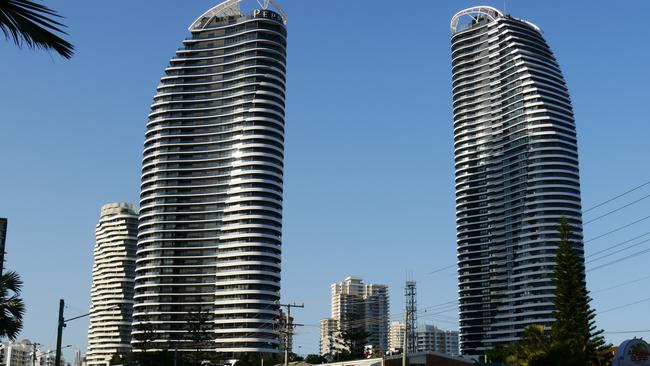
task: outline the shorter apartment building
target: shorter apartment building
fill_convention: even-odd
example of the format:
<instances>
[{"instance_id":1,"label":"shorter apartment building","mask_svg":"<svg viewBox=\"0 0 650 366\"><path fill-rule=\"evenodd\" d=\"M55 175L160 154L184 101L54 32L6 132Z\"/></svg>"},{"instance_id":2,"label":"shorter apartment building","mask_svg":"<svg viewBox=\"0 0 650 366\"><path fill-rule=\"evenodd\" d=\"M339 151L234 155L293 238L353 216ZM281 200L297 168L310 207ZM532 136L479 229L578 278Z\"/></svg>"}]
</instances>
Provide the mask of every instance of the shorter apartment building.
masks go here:
<instances>
[{"instance_id":1,"label":"shorter apartment building","mask_svg":"<svg viewBox=\"0 0 650 366\"><path fill-rule=\"evenodd\" d=\"M391 322L389 326L389 341L388 339L390 353L397 353L402 351L404 347L404 342L406 327L404 323L398 322Z\"/></svg>"},{"instance_id":2,"label":"shorter apartment building","mask_svg":"<svg viewBox=\"0 0 650 366\"><path fill-rule=\"evenodd\" d=\"M459 332L455 331L439 329L433 325L422 325L424 326L419 326L416 332L416 348L418 352L425 352L427 351L436 352L453 356L460 356L459 343Z\"/></svg>"},{"instance_id":3,"label":"shorter apartment building","mask_svg":"<svg viewBox=\"0 0 650 366\"><path fill-rule=\"evenodd\" d=\"M417 352L434 352L454 356L460 356L459 345L459 331L444 330L432 325L423 324L417 326L416 333L416 348ZM405 325L400 322L393 322L390 324L389 337L389 350L393 352L401 352L403 348L404 343Z\"/></svg>"},{"instance_id":4,"label":"shorter apartment building","mask_svg":"<svg viewBox=\"0 0 650 366\"><path fill-rule=\"evenodd\" d=\"M39 366L54 366L55 355L54 351L44 351L38 348L39 344L34 347L34 343L27 339L16 342L9 341L7 342L0 342L0 366L32 366L35 364ZM65 361L62 357L61 365L66 365ZM36 350L35 354L36 359L34 363L34 350Z\"/></svg>"},{"instance_id":5,"label":"shorter apartment building","mask_svg":"<svg viewBox=\"0 0 650 366\"><path fill-rule=\"evenodd\" d=\"M338 321L331 318L325 318L320 321L320 355L332 355L340 353L346 350L341 331L339 330Z\"/></svg>"},{"instance_id":6,"label":"shorter apartment building","mask_svg":"<svg viewBox=\"0 0 650 366\"><path fill-rule=\"evenodd\" d=\"M342 335L346 332L354 330L363 330L368 334L366 344L380 350L383 354L388 348L389 300L387 285L378 284L365 284L361 278L349 276L339 283L331 284L331 316L320 321L320 352L323 356L336 354L347 349Z\"/></svg>"}]
</instances>

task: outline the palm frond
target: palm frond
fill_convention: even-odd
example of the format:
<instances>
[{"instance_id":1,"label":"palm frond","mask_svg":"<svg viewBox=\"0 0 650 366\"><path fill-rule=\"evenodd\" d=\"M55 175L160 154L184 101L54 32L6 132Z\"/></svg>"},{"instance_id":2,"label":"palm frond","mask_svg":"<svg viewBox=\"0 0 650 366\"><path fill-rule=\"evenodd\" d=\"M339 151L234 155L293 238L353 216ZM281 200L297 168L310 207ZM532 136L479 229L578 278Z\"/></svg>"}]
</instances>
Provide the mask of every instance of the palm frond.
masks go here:
<instances>
[{"instance_id":1,"label":"palm frond","mask_svg":"<svg viewBox=\"0 0 650 366\"><path fill-rule=\"evenodd\" d=\"M0 0L0 29L4 34L6 39L11 39L19 48L24 44L33 49L53 50L63 57L69 59L74 53L74 46L70 43L57 35L52 31L68 35L62 28L66 26L53 18L62 18L56 12L43 5L34 2L29 0Z\"/></svg>"},{"instance_id":2,"label":"palm frond","mask_svg":"<svg viewBox=\"0 0 650 366\"><path fill-rule=\"evenodd\" d=\"M14 341L18 336L23 326L23 318L26 308L24 302L19 296L23 283L19 276L16 272L10 271L0 275L0 337L6 337Z\"/></svg>"},{"instance_id":3,"label":"palm frond","mask_svg":"<svg viewBox=\"0 0 650 366\"><path fill-rule=\"evenodd\" d=\"M23 282L17 272L12 271L8 271L0 275L0 288L4 293L6 298L6 291L11 291L17 295L21 293Z\"/></svg>"}]
</instances>

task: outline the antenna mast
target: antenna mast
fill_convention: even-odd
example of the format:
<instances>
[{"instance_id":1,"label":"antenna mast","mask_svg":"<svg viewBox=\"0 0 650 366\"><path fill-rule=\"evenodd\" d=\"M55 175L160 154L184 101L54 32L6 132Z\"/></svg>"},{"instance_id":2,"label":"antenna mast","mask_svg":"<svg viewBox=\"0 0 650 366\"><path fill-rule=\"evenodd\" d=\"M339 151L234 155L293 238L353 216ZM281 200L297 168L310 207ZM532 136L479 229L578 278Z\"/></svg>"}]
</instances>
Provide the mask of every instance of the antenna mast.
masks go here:
<instances>
[{"instance_id":1,"label":"antenna mast","mask_svg":"<svg viewBox=\"0 0 650 366\"><path fill-rule=\"evenodd\" d=\"M406 333L408 353L412 353L416 352L416 346L417 342L416 338L417 316L416 289L416 281L406 281L405 291L406 301L406 312L407 316Z\"/></svg>"}]
</instances>

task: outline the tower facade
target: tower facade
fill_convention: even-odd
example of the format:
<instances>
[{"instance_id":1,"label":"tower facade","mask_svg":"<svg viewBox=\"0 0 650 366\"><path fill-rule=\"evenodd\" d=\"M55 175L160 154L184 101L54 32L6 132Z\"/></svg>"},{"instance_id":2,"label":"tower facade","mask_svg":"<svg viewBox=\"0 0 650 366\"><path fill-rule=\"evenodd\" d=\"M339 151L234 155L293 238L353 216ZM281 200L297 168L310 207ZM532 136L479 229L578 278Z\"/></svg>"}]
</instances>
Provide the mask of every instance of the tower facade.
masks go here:
<instances>
[{"instance_id":1,"label":"tower facade","mask_svg":"<svg viewBox=\"0 0 650 366\"><path fill-rule=\"evenodd\" d=\"M94 250L94 261L92 275L90 318L88 334L88 346L87 359L89 365L108 366L112 355L120 353L126 353L131 351L131 340L133 304L133 292L135 273L135 264L138 218L133 205L125 203L111 203L104 205L101 209L100 218L96 228L96 240Z\"/></svg>"},{"instance_id":2,"label":"tower facade","mask_svg":"<svg viewBox=\"0 0 650 366\"><path fill-rule=\"evenodd\" d=\"M189 28L191 35L171 60L157 89L147 124L142 170L140 223L138 240L134 316L134 346L136 350L147 350L216 351L223 355L235 355L250 352L277 352L279 347L277 321L279 315L283 177L286 54L286 14L271 1L227 0L202 14ZM242 7L259 3L273 7L244 11Z\"/></svg>"},{"instance_id":3,"label":"tower facade","mask_svg":"<svg viewBox=\"0 0 650 366\"><path fill-rule=\"evenodd\" d=\"M0 274L4 272L4 261L6 240L8 221L6 218L0 218Z\"/></svg>"},{"instance_id":4,"label":"tower facade","mask_svg":"<svg viewBox=\"0 0 650 366\"><path fill-rule=\"evenodd\" d=\"M576 131L572 108L566 85L556 59L537 26L527 21L508 16L491 7L475 7L456 13L451 22L455 172L460 318L460 339L462 354L478 355L493 347L518 340L527 324L542 324L549 328L553 321L553 274L557 244L559 240L557 228L562 218L567 218L574 231L572 240L576 250L582 253L582 221Z\"/></svg>"}]
</instances>

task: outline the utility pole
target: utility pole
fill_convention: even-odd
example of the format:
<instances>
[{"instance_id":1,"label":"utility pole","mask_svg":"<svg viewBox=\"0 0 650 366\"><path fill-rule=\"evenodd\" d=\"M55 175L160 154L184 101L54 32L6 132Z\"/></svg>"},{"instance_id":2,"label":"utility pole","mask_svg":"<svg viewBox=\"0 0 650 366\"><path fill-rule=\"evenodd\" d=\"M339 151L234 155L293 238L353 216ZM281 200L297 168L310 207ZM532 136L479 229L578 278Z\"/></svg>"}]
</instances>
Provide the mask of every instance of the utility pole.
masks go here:
<instances>
[{"instance_id":1,"label":"utility pole","mask_svg":"<svg viewBox=\"0 0 650 366\"><path fill-rule=\"evenodd\" d=\"M287 316L285 328L282 332L285 334L284 347L284 357L285 355L284 365L288 366L289 352L290 339L292 339L293 333L293 328L296 326L302 326L302 324L293 324L291 317L291 307L298 308L304 308L304 303L300 305L294 304L278 304L282 307L286 307L287 311Z\"/></svg>"},{"instance_id":2,"label":"utility pole","mask_svg":"<svg viewBox=\"0 0 650 366\"><path fill-rule=\"evenodd\" d=\"M416 318L417 314L416 291L416 281L407 280L405 288L406 305L405 314L404 343L402 356L402 366L408 366L408 356L409 352L416 353Z\"/></svg>"},{"instance_id":3,"label":"utility pole","mask_svg":"<svg viewBox=\"0 0 650 366\"><path fill-rule=\"evenodd\" d=\"M59 311L57 331L57 340L56 345L55 362L54 366L60 366L61 356L61 347L63 327L65 326L64 309L65 303L63 299L60 299L59 307Z\"/></svg>"},{"instance_id":4,"label":"utility pole","mask_svg":"<svg viewBox=\"0 0 650 366\"><path fill-rule=\"evenodd\" d=\"M36 366L36 362L37 346L41 344L39 343L32 343L33 349L32 362L33 366Z\"/></svg>"},{"instance_id":5,"label":"utility pole","mask_svg":"<svg viewBox=\"0 0 650 366\"><path fill-rule=\"evenodd\" d=\"M62 335L63 329L69 321L75 320L86 317L94 313L92 311L88 313L67 319L64 318L64 311L65 303L64 299L60 299L59 306L59 313L57 325L57 340L55 354L55 362L54 366L61 366L61 351ZM121 307L118 304L102 310L110 310ZM67 345L66 348L71 346L72 345Z\"/></svg>"}]
</instances>

